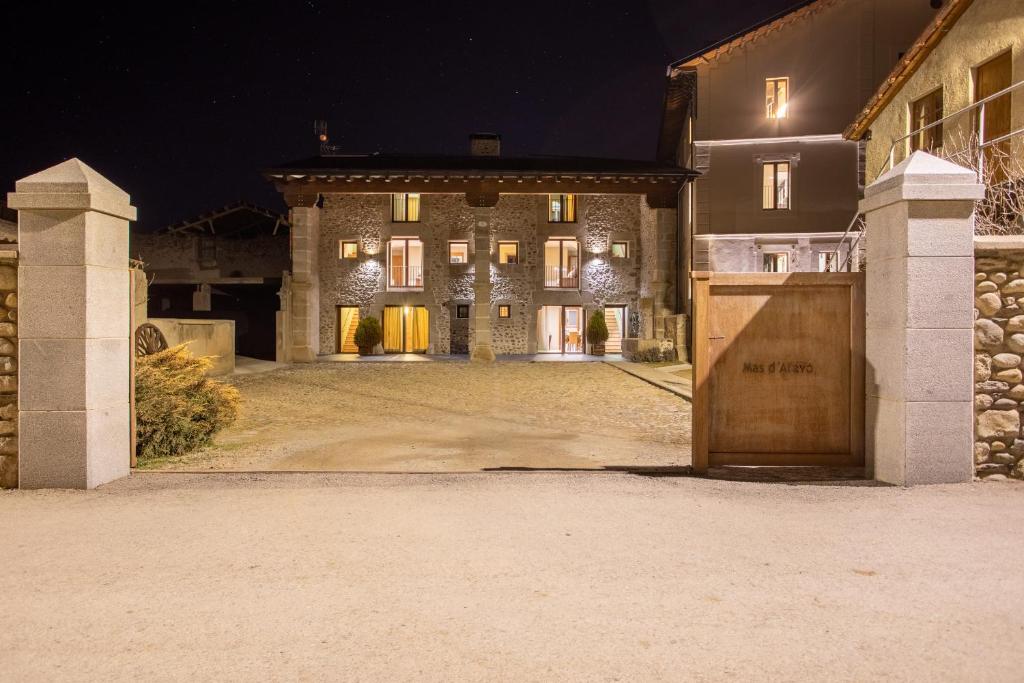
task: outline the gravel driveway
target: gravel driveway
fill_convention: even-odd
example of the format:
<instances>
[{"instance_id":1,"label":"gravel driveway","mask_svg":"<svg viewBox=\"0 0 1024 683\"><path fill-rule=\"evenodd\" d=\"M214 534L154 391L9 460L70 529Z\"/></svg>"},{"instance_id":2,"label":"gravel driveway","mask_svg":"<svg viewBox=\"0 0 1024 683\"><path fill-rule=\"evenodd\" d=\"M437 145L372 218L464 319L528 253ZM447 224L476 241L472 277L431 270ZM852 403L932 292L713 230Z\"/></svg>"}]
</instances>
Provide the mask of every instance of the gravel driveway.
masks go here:
<instances>
[{"instance_id":1,"label":"gravel driveway","mask_svg":"<svg viewBox=\"0 0 1024 683\"><path fill-rule=\"evenodd\" d=\"M691 410L688 402L602 363L509 361L486 365L461 362L385 363L320 363L231 378L243 395L242 416L236 424L218 436L215 446L182 458L141 464L146 469L183 470L387 471L420 472L476 471L507 468L566 469L597 469L609 467L682 467L690 464Z\"/></svg>"},{"instance_id":2,"label":"gravel driveway","mask_svg":"<svg viewBox=\"0 0 1024 683\"><path fill-rule=\"evenodd\" d=\"M95 491L0 491L0 520L4 597L0 618L0 679L14 681L719 681L1020 681L1024 634L1024 484L1005 482L903 489L892 487L767 484L589 472L396 475L372 474L138 474Z\"/></svg>"}]
</instances>

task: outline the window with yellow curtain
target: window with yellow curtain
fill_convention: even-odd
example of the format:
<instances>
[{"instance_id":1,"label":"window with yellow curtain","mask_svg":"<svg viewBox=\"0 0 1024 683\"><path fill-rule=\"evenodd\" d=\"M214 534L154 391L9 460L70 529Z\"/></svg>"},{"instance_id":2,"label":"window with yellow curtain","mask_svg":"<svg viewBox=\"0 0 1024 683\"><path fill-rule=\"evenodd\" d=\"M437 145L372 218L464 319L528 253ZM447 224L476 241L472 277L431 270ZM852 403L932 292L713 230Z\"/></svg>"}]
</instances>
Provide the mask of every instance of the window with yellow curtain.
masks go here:
<instances>
[{"instance_id":1,"label":"window with yellow curtain","mask_svg":"<svg viewBox=\"0 0 1024 683\"><path fill-rule=\"evenodd\" d=\"M400 353L403 349L403 339L402 308L398 306L386 306L384 310L383 330L384 338L383 343L384 351L388 353Z\"/></svg>"},{"instance_id":2,"label":"window with yellow curtain","mask_svg":"<svg viewBox=\"0 0 1024 683\"><path fill-rule=\"evenodd\" d=\"M414 353L423 353L427 351L429 343L429 313L425 306L415 306L406 315L406 351Z\"/></svg>"},{"instance_id":3,"label":"window with yellow curtain","mask_svg":"<svg viewBox=\"0 0 1024 683\"><path fill-rule=\"evenodd\" d=\"M577 203L575 194L550 194L548 197L548 208L549 222L576 222L576 205Z\"/></svg>"}]
</instances>

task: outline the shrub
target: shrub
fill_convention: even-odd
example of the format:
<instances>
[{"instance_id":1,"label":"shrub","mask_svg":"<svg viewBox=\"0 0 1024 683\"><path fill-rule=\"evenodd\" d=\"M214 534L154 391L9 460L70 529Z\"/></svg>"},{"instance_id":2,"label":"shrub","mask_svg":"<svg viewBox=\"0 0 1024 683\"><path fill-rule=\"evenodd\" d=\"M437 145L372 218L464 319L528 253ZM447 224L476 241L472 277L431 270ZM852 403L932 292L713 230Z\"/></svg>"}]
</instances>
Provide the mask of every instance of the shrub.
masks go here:
<instances>
[{"instance_id":1,"label":"shrub","mask_svg":"<svg viewBox=\"0 0 1024 683\"><path fill-rule=\"evenodd\" d=\"M381 342L383 338L381 326L378 320L372 316L368 316L359 321L354 337L355 343L361 354L367 354L371 353L374 347Z\"/></svg>"},{"instance_id":2,"label":"shrub","mask_svg":"<svg viewBox=\"0 0 1024 683\"><path fill-rule=\"evenodd\" d=\"M656 347L650 348L639 351L635 354L633 360L636 362L660 362L664 359L662 352L659 348Z\"/></svg>"},{"instance_id":3,"label":"shrub","mask_svg":"<svg viewBox=\"0 0 1024 683\"><path fill-rule=\"evenodd\" d=\"M232 423L238 415L239 392L233 387L206 377L205 372L213 365L210 358L193 356L183 344L156 353L138 358L136 369L136 425L138 456L142 459L183 455L210 443L215 433Z\"/></svg>"},{"instance_id":4,"label":"shrub","mask_svg":"<svg viewBox=\"0 0 1024 683\"><path fill-rule=\"evenodd\" d=\"M609 339L609 333L603 311L597 310L592 315L589 321L586 335L588 341L592 344L603 344Z\"/></svg>"}]
</instances>

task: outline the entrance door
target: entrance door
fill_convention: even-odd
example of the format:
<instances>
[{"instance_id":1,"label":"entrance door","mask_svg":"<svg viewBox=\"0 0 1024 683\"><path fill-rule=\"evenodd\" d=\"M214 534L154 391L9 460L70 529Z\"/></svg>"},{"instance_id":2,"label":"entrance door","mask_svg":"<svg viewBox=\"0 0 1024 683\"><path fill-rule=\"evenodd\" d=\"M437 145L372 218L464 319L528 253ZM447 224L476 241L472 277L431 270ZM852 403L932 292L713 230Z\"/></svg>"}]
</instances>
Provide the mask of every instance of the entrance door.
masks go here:
<instances>
[{"instance_id":1,"label":"entrance door","mask_svg":"<svg viewBox=\"0 0 1024 683\"><path fill-rule=\"evenodd\" d=\"M606 306L604 310L604 315L609 334L605 347L607 353L620 354L622 349L622 340L624 333L626 306Z\"/></svg>"},{"instance_id":2,"label":"entrance door","mask_svg":"<svg viewBox=\"0 0 1024 683\"><path fill-rule=\"evenodd\" d=\"M389 306L384 309L383 331L384 339L383 345L385 353L425 353L429 345L429 313L425 306Z\"/></svg>"},{"instance_id":3,"label":"entrance door","mask_svg":"<svg viewBox=\"0 0 1024 683\"><path fill-rule=\"evenodd\" d=\"M1011 53L1007 52L977 67L975 102L1010 87L1012 66ZM1011 129L1011 95L1007 94L985 104L983 123L983 141L993 140L1009 133ZM1010 149L1008 140L985 149L984 156L986 167L991 168L994 180L999 181L1004 180L1006 175L1005 165Z\"/></svg>"},{"instance_id":4,"label":"entrance door","mask_svg":"<svg viewBox=\"0 0 1024 683\"><path fill-rule=\"evenodd\" d=\"M357 353L358 349L355 343L355 332L359 322L359 307L339 306L338 311L337 338L337 353Z\"/></svg>"},{"instance_id":5,"label":"entrance door","mask_svg":"<svg viewBox=\"0 0 1024 683\"><path fill-rule=\"evenodd\" d=\"M582 306L542 306L538 318L538 352L545 353L584 353L584 329L583 310Z\"/></svg>"}]
</instances>

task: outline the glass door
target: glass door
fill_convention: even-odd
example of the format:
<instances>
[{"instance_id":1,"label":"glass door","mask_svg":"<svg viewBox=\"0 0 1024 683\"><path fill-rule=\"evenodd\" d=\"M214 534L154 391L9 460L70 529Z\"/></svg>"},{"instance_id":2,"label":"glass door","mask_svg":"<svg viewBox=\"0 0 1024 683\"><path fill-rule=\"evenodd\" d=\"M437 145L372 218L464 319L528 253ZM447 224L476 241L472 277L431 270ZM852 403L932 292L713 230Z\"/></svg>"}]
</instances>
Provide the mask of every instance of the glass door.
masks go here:
<instances>
[{"instance_id":1,"label":"glass door","mask_svg":"<svg viewBox=\"0 0 1024 683\"><path fill-rule=\"evenodd\" d=\"M563 342L562 353L583 353L585 345L583 310L582 306L563 306Z\"/></svg>"},{"instance_id":2,"label":"glass door","mask_svg":"<svg viewBox=\"0 0 1024 683\"><path fill-rule=\"evenodd\" d=\"M385 353L426 353L429 346L429 312L425 306L406 306L389 305L384 308L383 334L384 338L383 345Z\"/></svg>"}]
</instances>

